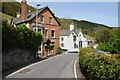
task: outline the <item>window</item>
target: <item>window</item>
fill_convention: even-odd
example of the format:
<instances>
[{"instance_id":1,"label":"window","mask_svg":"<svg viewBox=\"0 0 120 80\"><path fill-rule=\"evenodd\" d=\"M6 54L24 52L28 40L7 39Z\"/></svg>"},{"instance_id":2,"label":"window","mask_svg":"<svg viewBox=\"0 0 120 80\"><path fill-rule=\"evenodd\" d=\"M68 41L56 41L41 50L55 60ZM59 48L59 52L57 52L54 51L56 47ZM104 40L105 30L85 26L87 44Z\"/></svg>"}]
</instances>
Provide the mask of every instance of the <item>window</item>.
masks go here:
<instances>
[{"instance_id":1,"label":"window","mask_svg":"<svg viewBox=\"0 0 120 80\"><path fill-rule=\"evenodd\" d=\"M52 17L49 17L49 23L52 24Z\"/></svg>"},{"instance_id":2,"label":"window","mask_svg":"<svg viewBox=\"0 0 120 80\"><path fill-rule=\"evenodd\" d=\"M41 29L38 28L38 32L41 32Z\"/></svg>"},{"instance_id":3,"label":"window","mask_svg":"<svg viewBox=\"0 0 120 80\"><path fill-rule=\"evenodd\" d=\"M44 20L44 16L42 14L40 17L40 20L43 24Z\"/></svg>"},{"instance_id":4,"label":"window","mask_svg":"<svg viewBox=\"0 0 120 80\"><path fill-rule=\"evenodd\" d=\"M55 37L55 30L51 30L51 37Z\"/></svg>"},{"instance_id":5,"label":"window","mask_svg":"<svg viewBox=\"0 0 120 80\"><path fill-rule=\"evenodd\" d=\"M78 35L81 36L81 34Z\"/></svg>"},{"instance_id":6,"label":"window","mask_svg":"<svg viewBox=\"0 0 120 80\"><path fill-rule=\"evenodd\" d=\"M79 47L82 48L82 41L79 42Z\"/></svg>"},{"instance_id":7,"label":"window","mask_svg":"<svg viewBox=\"0 0 120 80\"><path fill-rule=\"evenodd\" d=\"M74 46L74 48L77 48L78 47L75 43Z\"/></svg>"},{"instance_id":8,"label":"window","mask_svg":"<svg viewBox=\"0 0 120 80\"><path fill-rule=\"evenodd\" d=\"M76 36L73 36L73 41L76 41Z\"/></svg>"},{"instance_id":9,"label":"window","mask_svg":"<svg viewBox=\"0 0 120 80\"><path fill-rule=\"evenodd\" d=\"M36 28L34 28L34 31L36 31Z\"/></svg>"},{"instance_id":10,"label":"window","mask_svg":"<svg viewBox=\"0 0 120 80\"><path fill-rule=\"evenodd\" d=\"M64 40L62 36L61 41L63 41Z\"/></svg>"},{"instance_id":11,"label":"window","mask_svg":"<svg viewBox=\"0 0 120 80\"><path fill-rule=\"evenodd\" d=\"M61 43L61 47L64 47L64 45L65 44Z\"/></svg>"},{"instance_id":12,"label":"window","mask_svg":"<svg viewBox=\"0 0 120 80\"><path fill-rule=\"evenodd\" d=\"M48 37L48 29L46 29L45 32L45 36Z\"/></svg>"}]
</instances>

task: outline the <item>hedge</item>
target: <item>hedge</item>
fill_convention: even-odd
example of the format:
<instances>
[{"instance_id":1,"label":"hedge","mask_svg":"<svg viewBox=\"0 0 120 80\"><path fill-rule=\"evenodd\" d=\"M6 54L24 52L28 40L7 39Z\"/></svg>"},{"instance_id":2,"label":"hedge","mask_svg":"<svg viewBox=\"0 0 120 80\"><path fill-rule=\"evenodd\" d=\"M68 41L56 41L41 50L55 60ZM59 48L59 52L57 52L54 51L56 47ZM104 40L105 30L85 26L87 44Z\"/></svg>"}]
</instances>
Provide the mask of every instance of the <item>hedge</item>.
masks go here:
<instances>
[{"instance_id":1,"label":"hedge","mask_svg":"<svg viewBox=\"0 0 120 80\"><path fill-rule=\"evenodd\" d=\"M61 48L59 46L56 50L57 55L58 54L61 54L62 52Z\"/></svg>"},{"instance_id":2,"label":"hedge","mask_svg":"<svg viewBox=\"0 0 120 80\"><path fill-rule=\"evenodd\" d=\"M37 32L34 31L28 28L24 25L18 26L19 27L14 27L11 25L5 24L7 25L2 25L2 50L4 51L13 49L18 48L28 50L34 52L36 52L41 44L42 38L42 37L41 33Z\"/></svg>"},{"instance_id":3,"label":"hedge","mask_svg":"<svg viewBox=\"0 0 120 80\"><path fill-rule=\"evenodd\" d=\"M91 48L83 48L85 49L80 49L79 57L80 65L81 69L85 70L84 72L86 73L87 77L91 80L120 80L120 58L118 58L119 56L116 58L117 57L110 55L112 56L104 55L106 54L101 54L97 53L95 49Z\"/></svg>"}]
</instances>

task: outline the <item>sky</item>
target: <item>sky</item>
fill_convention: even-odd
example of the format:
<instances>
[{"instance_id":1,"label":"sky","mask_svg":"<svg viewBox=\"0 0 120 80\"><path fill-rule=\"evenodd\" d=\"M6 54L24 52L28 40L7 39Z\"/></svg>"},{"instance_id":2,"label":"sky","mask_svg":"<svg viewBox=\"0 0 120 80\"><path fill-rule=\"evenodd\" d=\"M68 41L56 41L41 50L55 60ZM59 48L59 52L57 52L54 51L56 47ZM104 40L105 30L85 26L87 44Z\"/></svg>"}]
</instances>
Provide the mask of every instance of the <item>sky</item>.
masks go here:
<instances>
[{"instance_id":1,"label":"sky","mask_svg":"<svg viewBox=\"0 0 120 80\"><path fill-rule=\"evenodd\" d=\"M97 23L106 25L112 27L118 27L118 2L28 2L28 4L36 8L37 3L38 4L40 4L42 5L37 8L43 8L41 7L47 6L53 11L55 12L55 16L62 18L68 18L80 20L85 20Z\"/></svg>"}]
</instances>

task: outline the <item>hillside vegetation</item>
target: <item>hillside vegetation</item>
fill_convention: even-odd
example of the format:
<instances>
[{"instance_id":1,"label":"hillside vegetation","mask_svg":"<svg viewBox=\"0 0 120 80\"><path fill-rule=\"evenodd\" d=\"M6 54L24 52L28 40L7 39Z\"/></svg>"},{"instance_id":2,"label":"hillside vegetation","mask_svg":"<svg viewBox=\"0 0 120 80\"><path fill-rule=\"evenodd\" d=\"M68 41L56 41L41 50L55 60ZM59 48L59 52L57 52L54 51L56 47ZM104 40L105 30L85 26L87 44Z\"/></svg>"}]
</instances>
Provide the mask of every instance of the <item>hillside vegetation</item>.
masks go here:
<instances>
[{"instance_id":1,"label":"hillside vegetation","mask_svg":"<svg viewBox=\"0 0 120 80\"><path fill-rule=\"evenodd\" d=\"M61 24L63 29L69 29L69 26L72 22L75 26L75 29L80 29L81 28L83 33L88 35L94 37L96 36L96 32L102 29L110 29L108 26L104 25L91 22L83 20L79 21L80 20L70 19L57 18L58 20Z\"/></svg>"},{"instance_id":2,"label":"hillside vegetation","mask_svg":"<svg viewBox=\"0 0 120 80\"><path fill-rule=\"evenodd\" d=\"M9 15L2 13L0 13L0 22L2 19L6 19L11 20L13 17Z\"/></svg>"},{"instance_id":3,"label":"hillside vegetation","mask_svg":"<svg viewBox=\"0 0 120 80\"><path fill-rule=\"evenodd\" d=\"M21 5L19 2L3 2L2 5L2 13L4 13L14 17L16 17L17 12L20 11ZM28 10L33 11L36 9L34 8L33 7L28 5Z\"/></svg>"},{"instance_id":4,"label":"hillside vegetation","mask_svg":"<svg viewBox=\"0 0 120 80\"><path fill-rule=\"evenodd\" d=\"M83 33L90 36L95 37L96 37L97 33L98 32L99 32L104 29L106 29L110 30L109 26L104 25L102 24L94 23L89 21L81 20L81 21L73 19L69 19L59 18L57 17L58 20L62 26L63 29L69 29L69 25L72 23L74 23L75 27L75 29L80 29L81 28ZM3 2L2 13L4 13L13 17L16 17L17 12L20 11L21 5L19 2ZM28 5L28 10L34 11L36 9L33 7Z\"/></svg>"}]
</instances>

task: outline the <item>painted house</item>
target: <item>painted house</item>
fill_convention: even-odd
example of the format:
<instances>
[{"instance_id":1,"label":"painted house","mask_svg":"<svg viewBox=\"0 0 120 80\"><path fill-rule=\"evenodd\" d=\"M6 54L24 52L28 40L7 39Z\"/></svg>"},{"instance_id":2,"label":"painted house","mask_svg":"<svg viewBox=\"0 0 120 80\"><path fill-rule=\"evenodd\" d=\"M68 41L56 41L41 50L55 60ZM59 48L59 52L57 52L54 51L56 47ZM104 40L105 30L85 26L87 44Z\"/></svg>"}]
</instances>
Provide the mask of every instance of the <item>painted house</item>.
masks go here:
<instances>
[{"instance_id":1,"label":"painted house","mask_svg":"<svg viewBox=\"0 0 120 80\"><path fill-rule=\"evenodd\" d=\"M81 29L74 29L74 25L73 22L70 26L70 29L65 30L61 30L60 33L60 46L63 50L67 50L69 52L79 52L80 47L81 48L85 48L88 47L88 42L87 38L85 38L81 31Z\"/></svg>"},{"instance_id":2,"label":"painted house","mask_svg":"<svg viewBox=\"0 0 120 80\"><path fill-rule=\"evenodd\" d=\"M60 47L59 46L60 30L61 25L60 24L56 18L54 13L52 12L48 6L44 7L32 12L29 11L27 7L27 2L26 0L22 0L21 5L21 12L18 12L17 17L12 19L12 23L14 26L18 26L22 24L24 24L29 28L37 32L40 32L42 34L43 38L43 40L40 47L39 52L40 53L43 55L48 55L48 52L45 47L47 46L47 43L53 44L54 45L54 49L53 49L51 54L55 55L56 53L56 48Z\"/></svg>"}]
</instances>

